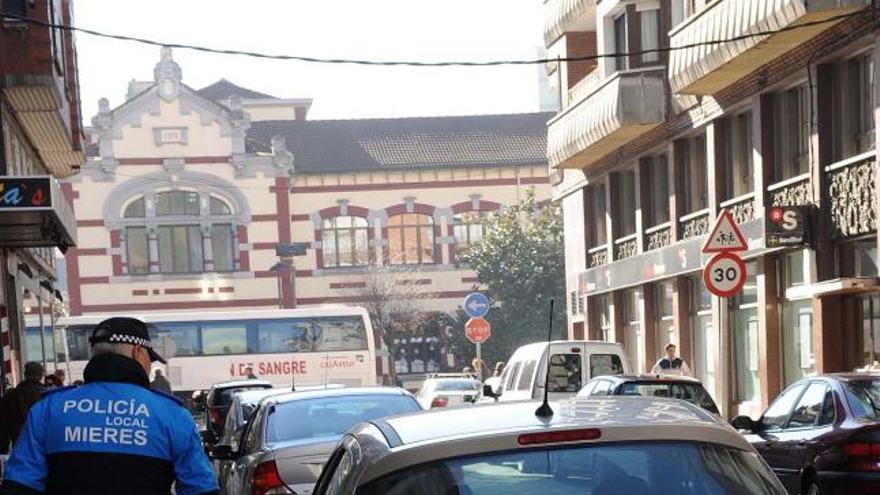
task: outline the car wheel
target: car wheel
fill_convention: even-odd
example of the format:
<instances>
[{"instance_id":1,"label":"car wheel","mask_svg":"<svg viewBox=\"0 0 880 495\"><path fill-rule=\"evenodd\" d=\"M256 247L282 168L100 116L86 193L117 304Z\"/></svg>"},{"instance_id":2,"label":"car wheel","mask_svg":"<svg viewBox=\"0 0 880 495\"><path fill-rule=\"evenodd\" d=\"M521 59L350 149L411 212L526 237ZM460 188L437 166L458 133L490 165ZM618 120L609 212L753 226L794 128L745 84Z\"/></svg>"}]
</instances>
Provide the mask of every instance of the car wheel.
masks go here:
<instances>
[{"instance_id":1,"label":"car wheel","mask_svg":"<svg viewBox=\"0 0 880 495\"><path fill-rule=\"evenodd\" d=\"M822 495L822 491L818 484L815 480L811 480L806 492L805 491L805 495Z\"/></svg>"}]
</instances>

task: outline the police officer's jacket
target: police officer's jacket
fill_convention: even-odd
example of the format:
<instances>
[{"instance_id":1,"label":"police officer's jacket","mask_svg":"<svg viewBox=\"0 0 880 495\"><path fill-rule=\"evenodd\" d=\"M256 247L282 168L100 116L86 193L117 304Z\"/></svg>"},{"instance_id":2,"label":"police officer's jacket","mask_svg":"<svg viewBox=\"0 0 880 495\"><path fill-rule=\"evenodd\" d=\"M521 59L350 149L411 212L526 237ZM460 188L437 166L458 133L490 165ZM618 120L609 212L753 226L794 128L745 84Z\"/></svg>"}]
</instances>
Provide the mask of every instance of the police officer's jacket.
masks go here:
<instances>
[{"instance_id":1,"label":"police officer's jacket","mask_svg":"<svg viewBox=\"0 0 880 495\"><path fill-rule=\"evenodd\" d=\"M176 495L202 495L219 493L218 486L191 415L175 397L150 390L147 375L137 362L124 356L108 354L93 357L84 371L85 385L58 389L49 392L33 406L6 466L0 495L30 495L34 494L61 495L169 495L174 481Z\"/></svg>"}]
</instances>

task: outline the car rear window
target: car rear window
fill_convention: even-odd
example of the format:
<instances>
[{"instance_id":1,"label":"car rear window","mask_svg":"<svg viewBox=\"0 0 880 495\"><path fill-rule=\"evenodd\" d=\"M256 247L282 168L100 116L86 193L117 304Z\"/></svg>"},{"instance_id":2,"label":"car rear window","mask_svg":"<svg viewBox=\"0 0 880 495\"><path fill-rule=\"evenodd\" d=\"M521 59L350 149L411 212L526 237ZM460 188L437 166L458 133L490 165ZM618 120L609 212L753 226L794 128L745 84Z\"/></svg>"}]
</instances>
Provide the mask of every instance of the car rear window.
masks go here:
<instances>
[{"instance_id":1,"label":"car rear window","mask_svg":"<svg viewBox=\"0 0 880 495\"><path fill-rule=\"evenodd\" d=\"M851 380L845 383L846 398L855 417L874 420L880 420L880 379L865 379L861 380Z\"/></svg>"},{"instance_id":2,"label":"car rear window","mask_svg":"<svg viewBox=\"0 0 880 495\"><path fill-rule=\"evenodd\" d=\"M266 430L266 442L272 443L340 435L359 422L421 410L419 404L408 395L365 395L337 396L309 399L303 399L275 405L274 411L269 415Z\"/></svg>"},{"instance_id":3,"label":"car rear window","mask_svg":"<svg viewBox=\"0 0 880 495\"><path fill-rule=\"evenodd\" d=\"M435 390L440 391L473 391L479 389L481 385L481 383L475 380L467 379L447 379L445 380L438 380L436 383Z\"/></svg>"},{"instance_id":4,"label":"car rear window","mask_svg":"<svg viewBox=\"0 0 880 495\"><path fill-rule=\"evenodd\" d=\"M271 385L262 384L256 385L220 389L215 391L213 398L213 405L218 406L228 406L231 404L234 394L242 391L264 389L271 388Z\"/></svg>"},{"instance_id":5,"label":"car rear window","mask_svg":"<svg viewBox=\"0 0 880 495\"><path fill-rule=\"evenodd\" d=\"M715 495L730 494L785 495L784 489L756 454L724 446L680 442L650 443L639 442L623 444L605 444L562 448L522 450L446 460L415 466L392 473L358 488L356 495L498 495L514 493L518 495L545 495L549 493L589 495L662 493L666 495Z\"/></svg>"},{"instance_id":6,"label":"car rear window","mask_svg":"<svg viewBox=\"0 0 880 495\"><path fill-rule=\"evenodd\" d=\"M717 413L717 408L713 400L701 385L697 383L674 383L652 382L628 382L620 385L616 395L634 395L650 397L660 397L684 400L698 406Z\"/></svg>"}]
</instances>

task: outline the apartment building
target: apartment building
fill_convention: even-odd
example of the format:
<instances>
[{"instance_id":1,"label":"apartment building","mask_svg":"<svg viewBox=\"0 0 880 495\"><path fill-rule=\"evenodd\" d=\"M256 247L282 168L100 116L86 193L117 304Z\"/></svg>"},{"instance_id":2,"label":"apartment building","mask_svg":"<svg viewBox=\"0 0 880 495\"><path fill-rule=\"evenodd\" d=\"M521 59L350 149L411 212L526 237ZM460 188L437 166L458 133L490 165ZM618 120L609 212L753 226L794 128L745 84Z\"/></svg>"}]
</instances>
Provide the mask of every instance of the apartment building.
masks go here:
<instances>
[{"instance_id":1,"label":"apartment building","mask_svg":"<svg viewBox=\"0 0 880 495\"><path fill-rule=\"evenodd\" d=\"M68 198L57 179L71 176L78 171L83 161L76 51L71 33L11 18L2 18L0 22L0 173L0 341L3 361L0 370L0 395L22 378L23 366L26 361L38 361L52 369L56 354L56 342L52 333L53 306L63 297L55 287L56 274L54 262L56 248L67 249L76 244L76 229ZM70 25L72 2L65 0L34 1L10 0L2 2L4 13L62 25ZM25 334L25 317L33 320L36 332Z\"/></svg>"},{"instance_id":2,"label":"apartment building","mask_svg":"<svg viewBox=\"0 0 880 495\"><path fill-rule=\"evenodd\" d=\"M759 413L785 385L807 375L851 369L880 361L880 289L878 277L877 62L878 48L870 2L862 0L805 1L801 0L675 0L631 1L550 0L545 3L545 39L550 59L585 58L546 65L563 107L549 124L547 153L553 182L553 198L564 205L569 335L621 342L640 371L649 370L667 343L673 342L728 415ZM732 298L713 297L699 276L708 258L700 252L708 230L723 208L730 211L747 238L747 282L743 292ZM784 248L768 247L764 237L769 208L799 205L812 211L809 245Z\"/></svg>"}]
</instances>

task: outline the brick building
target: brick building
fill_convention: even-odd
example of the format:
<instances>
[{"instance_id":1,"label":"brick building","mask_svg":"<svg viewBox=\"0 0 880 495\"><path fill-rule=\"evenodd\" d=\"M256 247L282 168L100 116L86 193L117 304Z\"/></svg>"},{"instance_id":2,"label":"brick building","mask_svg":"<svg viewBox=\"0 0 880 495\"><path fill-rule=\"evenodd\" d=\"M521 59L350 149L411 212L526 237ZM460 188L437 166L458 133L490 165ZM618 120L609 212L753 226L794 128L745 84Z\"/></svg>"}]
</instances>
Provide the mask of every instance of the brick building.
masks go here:
<instances>
[{"instance_id":1,"label":"brick building","mask_svg":"<svg viewBox=\"0 0 880 495\"><path fill-rule=\"evenodd\" d=\"M545 38L550 58L615 53L630 55L548 66L562 96L562 109L548 126L548 158L554 173L554 196L564 208L570 335L620 341L640 370L649 370L667 342L673 342L728 415L759 413L786 384L807 375L855 368L880 360L880 300L877 249L877 71L878 45L868 1L854 0L830 2L735 0L590 1L549 0L545 5ZM709 295L699 275L707 257L699 249L720 209L730 210L747 237L747 283L742 293L727 300ZM811 247L779 249L765 245L765 217L769 207L804 205L814 210ZM784 31L722 43L706 43L773 29Z\"/></svg>"},{"instance_id":2,"label":"brick building","mask_svg":"<svg viewBox=\"0 0 880 495\"><path fill-rule=\"evenodd\" d=\"M61 296L55 288L55 248L67 249L76 242L75 224L69 203L56 178L64 178L76 173L83 161L82 136L77 77L76 51L71 33L4 17L0 22L0 180L0 339L3 359L0 371L0 393L20 380L24 362L29 360L40 361L52 367L56 342L51 331L53 314L49 309ZM70 24L71 2L66 0L40 1L3 1L3 12L57 24ZM24 329L26 315L45 329L44 333L37 330L33 336L26 336Z\"/></svg>"},{"instance_id":3,"label":"brick building","mask_svg":"<svg viewBox=\"0 0 880 495\"><path fill-rule=\"evenodd\" d=\"M66 258L72 313L85 314L284 307L289 308L330 303L358 303L365 288L365 272L377 270L404 278L400 282L419 286L424 311L453 311L475 283L474 274L456 258L457 251L483 234L478 219L522 198L533 187L542 201L550 198L545 152L546 122L553 113L365 120L306 120L310 99L279 99L221 81L198 91L183 84L181 69L166 48L155 68L153 81L130 83L126 101L113 109L105 99L87 132L89 157L80 174L69 181L77 223L78 247L69 251ZM280 262L275 250L279 244L305 248L292 270Z\"/></svg>"}]
</instances>

